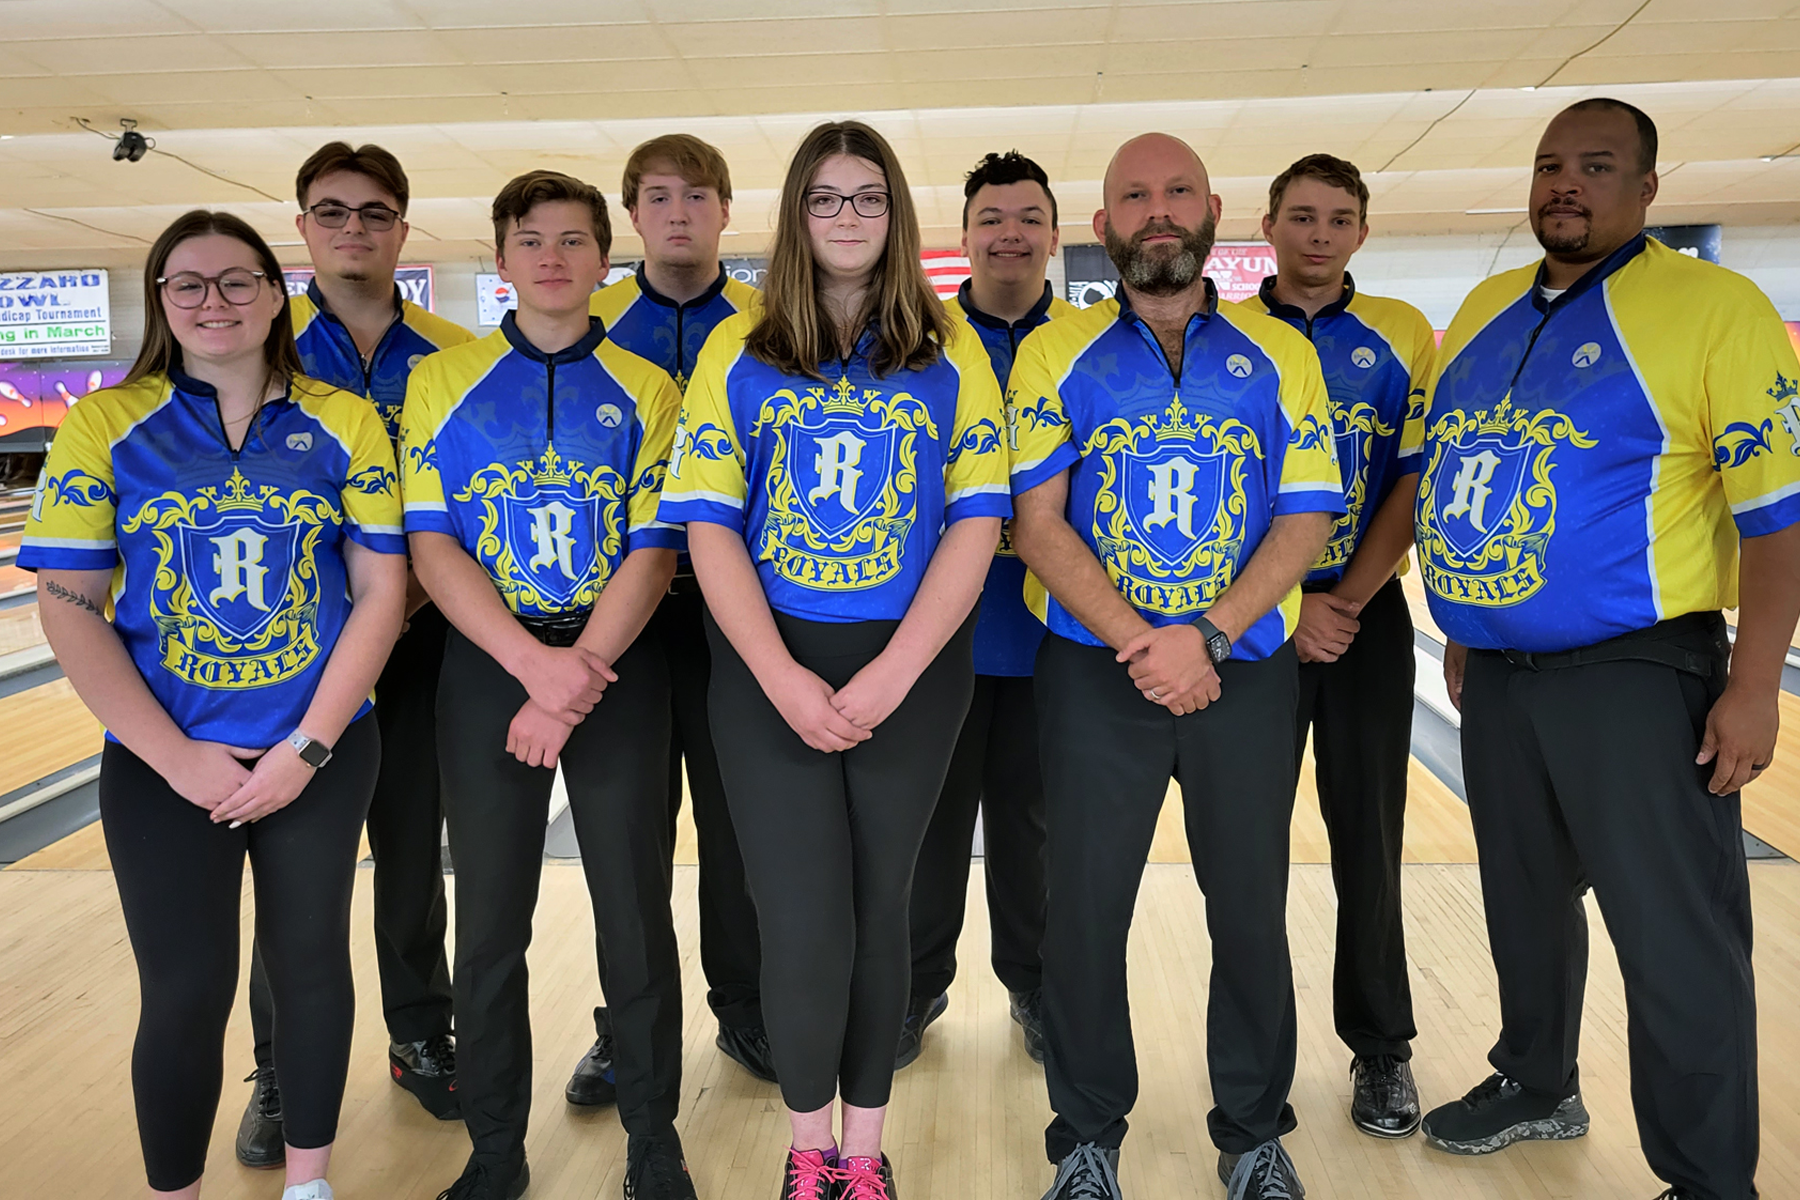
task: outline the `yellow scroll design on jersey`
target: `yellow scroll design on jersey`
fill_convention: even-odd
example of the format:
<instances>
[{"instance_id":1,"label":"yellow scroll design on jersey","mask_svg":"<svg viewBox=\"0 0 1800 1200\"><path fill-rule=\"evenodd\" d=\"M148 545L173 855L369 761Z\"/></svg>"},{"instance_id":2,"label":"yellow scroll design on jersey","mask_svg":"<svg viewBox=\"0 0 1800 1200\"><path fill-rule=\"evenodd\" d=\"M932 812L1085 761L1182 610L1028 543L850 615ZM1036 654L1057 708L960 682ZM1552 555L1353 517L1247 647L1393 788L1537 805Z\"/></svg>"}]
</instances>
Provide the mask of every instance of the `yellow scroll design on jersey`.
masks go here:
<instances>
[{"instance_id":1,"label":"yellow scroll design on jersey","mask_svg":"<svg viewBox=\"0 0 1800 1200\"><path fill-rule=\"evenodd\" d=\"M1139 609L1175 615L1206 610L1231 583L1247 532L1247 466L1263 458L1259 438L1251 427L1231 417L1216 421L1203 413L1191 415L1178 396L1158 415L1134 419L1116 418L1096 428L1083 445L1082 458L1097 457L1101 475L1092 525L1097 555L1124 598ZM1223 479L1218 502L1211 512L1194 512L1195 535L1183 554L1170 564L1143 543L1142 504L1148 500L1126 487L1127 460L1159 457L1172 446L1190 446L1195 457L1221 460Z\"/></svg>"},{"instance_id":2,"label":"yellow scroll design on jersey","mask_svg":"<svg viewBox=\"0 0 1800 1200\"><path fill-rule=\"evenodd\" d=\"M1570 418L1549 408L1533 414L1513 407L1509 393L1490 411L1449 411L1433 423L1428 436L1429 459L1421 476L1417 535L1422 577L1428 589L1454 603L1502 608L1527 600L1545 585L1548 546L1556 528L1557 490L1551 476L1553 452L1560 443L1583 449L1597 446L1597 441L1576 427ZM1526 458L1519 488L1502 500L1506 508L1490 520L1491 532L1469 553L1460 552L1445 535L1441 522L1455 510L1469 508L1471 480L1443 479L1447 450L1468 451L1481 444L1486 452Z\"/></svg>"},{"instance_id":3,"label":"yellow scroll design on jersey","mask_svg":"<svg viewBox=\"0 0 1800 1200\"><path fill-rule=\"evenodd\" d=\"M223 486L203 486L190 495L171 490L145 501L120 527L126 535L148 531L154 540L157 558L148 609L158 633L160 665L187 683L212 689L241 690L277 684L303 673L319 654L318 608L320 589L315 553L326 530L342 524L342 512L331 499L303 489L286 492L272 485L254 485L236 468ZM179 542L186 532L209 538L209 530L242 530L290 530L296 540L289 565L264 602L274 615L251 637L239 638L213 618L197 597L195 585L209 586L191 577ZM238 568L273 570L277 564L239 563Z\"/></svg>"},{"instance_id":4,"label":"yellow scroll design on jersey","mask_svg":"<svg viewBox=\"0 0 1800 1200\"><path fill-rule=\"evenodd\" d=\"M1355 446L1345 499L1348 512L1335 521L1325 548L1312 569L1330 568L1347 564L1356 547L1356 533L1367 502L1375 441L1377 437L1391 437L1395 430L1381 420L1380 413L1373 405L1360 401L1348 407L1334 406L1333 421L1341 437L1346 431L1355 437Z\"/></svg>"},{"instance_id":5,"label":"yellow scroll design on jersey","mask_svg":"<svg viewBox=\"0 0 1800 1200\"><path fill-rule=\"evenodd\" d=\"M754 431L774 430L773 451L767 476L768 512L756 546L757 559L770 563L781 577L799 586L826 591L855 590L879 585L900 574L906 539L917 516L917 436L938 439L939 431L926 404L909 393L884 394L880 389L855 387L846 377L831 388L808 387L803 394L783 388L763 401ZM883 477L878 498L854 524L835 537L820 529L799 501L789 440L783 433L797 429L816 434L827 430L875 435L888 430L897 432L892 467Z\"/></svg>"}]
</instances>

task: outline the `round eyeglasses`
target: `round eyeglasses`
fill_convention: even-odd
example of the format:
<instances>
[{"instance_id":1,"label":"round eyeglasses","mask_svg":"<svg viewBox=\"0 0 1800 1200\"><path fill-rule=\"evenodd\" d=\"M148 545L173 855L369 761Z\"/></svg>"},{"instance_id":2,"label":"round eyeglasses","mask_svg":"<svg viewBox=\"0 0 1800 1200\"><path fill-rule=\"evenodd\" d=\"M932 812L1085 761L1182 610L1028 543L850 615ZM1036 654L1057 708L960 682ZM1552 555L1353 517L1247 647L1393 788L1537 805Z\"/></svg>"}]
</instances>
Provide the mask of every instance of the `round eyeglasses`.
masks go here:
<instances>
[{"instance_id":1,"label":"round eyeglasses","mask_svg":"<svg viewBox=\"0 0 1800 1200\"><path fill-rule=\"evenodd\" d=\"M812 217L823 219L837 218L846 203L851 204L858 216L868 219L879 217L888 211L891 198L888 192L864 191L849 195L831 191L818 190L807 192L805 199L807 210Z\"/></svg>"},{"instance_id":2,"label":"round eyeglasses","mask_svg":"<svg viewBox=\"0 0 1800 1200\"><path fill-rule=\"evenodd\" d=\"M241 268L231 268L215 276L206 276L193 272L180 272L172 276L160 277L156 281L171 304L180 309L188 310L200 308L205 302L209 290L216 286L222 299L231 305L242 306L252 302L259 296L265 273Z\"/></svg>"},{"instance_id":3,"label":"round eyeglasses","mask_svg":"<svg viewBox=\"0 0 1800 1200\"><path fill-rule=\"evenodd\" d=\"M352 212L358 216L364 229L370 232L383 232L392 229L401 214L378 202L354 208L331 200L313 205L306 210L322 228L340 229L346 226Z\"/></svg>"}]
</instances>

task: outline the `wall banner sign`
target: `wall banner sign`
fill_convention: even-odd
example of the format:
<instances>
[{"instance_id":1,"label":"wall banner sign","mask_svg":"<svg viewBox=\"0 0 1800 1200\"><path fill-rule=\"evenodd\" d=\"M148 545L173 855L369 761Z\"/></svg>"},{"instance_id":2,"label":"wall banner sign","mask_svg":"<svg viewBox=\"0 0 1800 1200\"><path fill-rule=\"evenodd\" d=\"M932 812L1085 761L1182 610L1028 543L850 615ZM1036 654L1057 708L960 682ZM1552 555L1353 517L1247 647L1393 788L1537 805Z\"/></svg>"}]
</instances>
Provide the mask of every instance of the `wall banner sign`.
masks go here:
<instances>
[{"instance_id":1,"label":"wall banner sign","mask_svg":"<svg viewBox=\"0 0 1800 1200\"><path fill-rule=\"evenodd\" d=\"M427 265L399 265L396 270L396 283L403 297L428 311L435 311L433 266ZM284 268L283 275L288 296L293 297L304 295L315 273L312 268Z\"/></svg>"},{"instance_id":2,"label":"wall banner sign","mask_svg":"<svg viewBox=\"0 0 1800 1200\"><path fill-rule=\"evenodd\" d=\"M112 347L108 272L102 269L0 272L0 360L99 355L110 354Z\"/></svg>"}]
</instances>

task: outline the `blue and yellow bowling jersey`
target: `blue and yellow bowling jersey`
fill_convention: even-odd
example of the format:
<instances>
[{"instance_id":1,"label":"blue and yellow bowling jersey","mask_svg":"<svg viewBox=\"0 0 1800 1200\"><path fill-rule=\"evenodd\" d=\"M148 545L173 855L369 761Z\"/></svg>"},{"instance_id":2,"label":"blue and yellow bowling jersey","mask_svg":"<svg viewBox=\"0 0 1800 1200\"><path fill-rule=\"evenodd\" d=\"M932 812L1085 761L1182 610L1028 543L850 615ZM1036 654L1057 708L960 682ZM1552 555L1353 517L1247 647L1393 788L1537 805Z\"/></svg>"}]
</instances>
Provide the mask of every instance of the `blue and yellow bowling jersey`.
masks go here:
<instances>
[{"instance_id":1,"label":"blue and yellow bowling jersey","mask_svg":"<svg viewBox=\"0 0 1800 1200\"><path fill-rule=\"evenodd\" d=\"M473 333L402 298L396 288L396 316L366 361L362 357L348 328L330 311L314 279L303 296L289 300L297 347L307 375L369 399L384 421L391 441L398 446L401 417L409 375L423 358L438 351L474 340Z\"/></svg>"},{"instance_id":2,"label":"blue and yellow bowling jersey","mask_svg":"<svg viewBox=\"0 0 1800 1200\"><path fill-rule=\"evenodd\" d=\"M70 410L55 438L17 560L26 569L111 570L115 630L156 700L189 737L260 750L287 738L300 723L351 609L343 545L346 536L373 551L402 555L406 550L393 453L378 416L363 398L310 379L296 378L284 398L265 403L236 452L226 442L213 387L175 371L95 393Z\"/></svg>"},{"instance_id":3,"label":"blue and yellow bowling jersey","mask_svg":"<svg viewBox=\"0 0 1800 1200\"><path fill-rule=\"evenodd\" d=\"M827 366L828 383L782 373L747 354L744 343L758 316L746 312L723 323L706 345L686 394L660 515L665 522L721 524L743 535L772 609L823 623L903 618L947 525L966 518L1011 515L1000 393L981 343L965 320L952 321L952 339L932 366L877 377L868 366L874 334L865 332L853 356Z\"/></svg>"},{"instance_id":4,"label":"blue and yellow bowling jersey","mask_svg":"<svg viewBox=\"0 0 1800 1200\"><path fill-rule=\"evenodd\" d=\"M1276 317L1309 337L1319 355L1330 400L1337 453L1343 476L1347 511L1335 524L1326 547L1306 579L1310 583L1329 583L1341 579L1373 516L1387 500L1398 479L1421 470L1424 402L1436 354L1435 334L1422 312L1401 301L1357 293L1352 277L1346 275L1343 296L1308 319L1304 309L1280 303L1274 295L1275 277L1265 279L1258 295L1243 302L1242 307Z\"/></svg>"},{"instance_id":5,"label":"blue and yellow bowling jersey","mask_svg":"<svg viewBox=\"0 0 1800 1200\"><path fill-rule=\"evenodd\" d=\"M729 276L721 266L718 278L706 292L683 304L661 294L649 282L641 265L637 272L595 293L590 301L590 313L605 322L611 340L661 368L674 379L678 388L685 391L699 354L714 329L726 319L761 303L758 290Z\"/></svg>"},{"instance_id":6,"label":"blue and yellow bowling jersey","mask_svg":"<svg viewBox=\"0 0 1800 1200\"><path fill-rule=\"evenodd\" d=\"M665 372L608 340L604 324L590 317L591 331L577 344L548 355L527 341L508 312L499 330L477 341L429 356L413 372L404 414L401 458L406 530L450 535L486 570L508 607L520 616L554 616L588 611L629 552L645 547L682 548L683 532L655 517L681 398Z\"/></svg>"},{"instance_id":7,"label":"blue and yellow bowling jersey","mask_svg":"<svg viewBox=\"0 0 1800 1200\"><path fill-rule=\"evenodd\" d=\"M1550 653L1585 646L1693 611L1715 610L1736 605L1738 539L1776 532L1800 520L1800 363L1773 305L1749 280L1639 235L1549 304L1540 295L1541 264L1484 280L1467 298L1446 334L1426 415L1425 461L1416 516L1419 560L1433 618L1449 637L1468 646Z\"/></svg>"},{"instance_id":8,"label":"blue and yellow bowling jersey","mask_svg":"<svg viewBox=\"0 0 1800 1200\"><path fill-rule=\"evenodd\" d=\"M1317 354L1306 338L1278 320L1218 300L1209 280L1208 311L1189 319L1178 378L1152 331L1121 295L1045 326L1025 339L1012 373L1007 407L1014 452L1012 491L1020 495L1070 470L1067 516L1126 600L1153 626L1190 622L1204 614L1247 563L1277 515L1346 512L1327 394ZM1234 642L1234 660L1267 659L1291 636L1299 612L1299 586ZM1051 632L1087 645L1104 644L1030 576L1026 601Z\"/></svg>"},{"instance_id":9,"label":"blue and yellow bowling jersey","mask_svg":"<svg viewBox=\"0 0 1800 1200\"><path fill-rule=\"evenodd\" d=\"M974 661L977 674L997 676L1028 676L1034 672L1035 655L1044 633L1044 625L1026 607L1024 597L1026 570L1011 544L1011 520L1003 525L1000 542L985 582L974 638ZM1033 330L1051 320L1077 313L1077 308L1056 296L1047 282L1041 300L1021 319L1011 323L984 313L973 304L971 283L965 280L956 297L944 305L953 317L962 317L970 323L987 352L992 369L1004 393L1020 341Z\"/></svg>"}]
</instances>

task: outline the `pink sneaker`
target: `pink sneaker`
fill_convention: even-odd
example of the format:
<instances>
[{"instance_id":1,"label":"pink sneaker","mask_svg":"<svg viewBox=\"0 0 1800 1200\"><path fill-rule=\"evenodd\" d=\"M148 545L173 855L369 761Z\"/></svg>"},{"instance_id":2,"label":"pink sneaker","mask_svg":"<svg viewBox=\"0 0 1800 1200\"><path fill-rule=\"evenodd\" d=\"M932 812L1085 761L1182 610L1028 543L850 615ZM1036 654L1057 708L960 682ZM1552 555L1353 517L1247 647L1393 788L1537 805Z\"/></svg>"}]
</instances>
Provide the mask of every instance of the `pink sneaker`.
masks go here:
<instances>
[{"instance_id":1,"label":"pink sneaker","mask_svg":"<svg viewBox=\"0 0 1800 1200\"><path fill-rule=\"evenodd\" d=\"M790 1147L781 1194L781 1200L835 1200L837 1194L835 1185L840 1176L837 1166L838 1157L835 1151L801 1151Z\"/></svg>"},{"instance_id":2,"label":"pink sneaker","mask_svg":"<svg viewBox=\"0 0 1800 1200\"><path fill-rule=\"evenodd\" d=\"M879 1160L871 1157L847 1157L842 1159L837 1175L842 1184L842 1189L838 1194L840 1200L899 1200L891 1165L885 1153Z\"/></svg>"}]
</instances>

